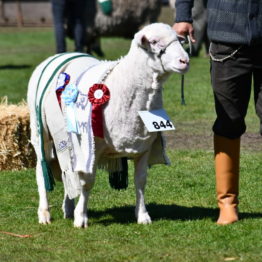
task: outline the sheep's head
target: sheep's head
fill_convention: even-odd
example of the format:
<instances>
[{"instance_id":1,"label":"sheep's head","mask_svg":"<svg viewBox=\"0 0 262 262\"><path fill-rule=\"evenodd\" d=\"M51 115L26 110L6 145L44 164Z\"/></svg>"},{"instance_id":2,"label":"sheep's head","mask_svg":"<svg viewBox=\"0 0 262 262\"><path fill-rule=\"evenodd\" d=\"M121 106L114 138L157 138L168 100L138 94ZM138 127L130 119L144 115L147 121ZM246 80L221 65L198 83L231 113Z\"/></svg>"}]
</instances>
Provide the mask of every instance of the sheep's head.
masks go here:
<instances>
[{"instance_id":1,"label":"sheep's head","mask_svg":"<svg viewBox=\"0 0 262 262\"><path fill-rule=\"evenodd\" d=\"M150 65L158 71L169 72L185 73L189 68L189 56L183 48L175 32L169 25L161 23L156 23L145 26L142 30L135 34L134 40L136 44L147 52L151 57Z\"/></svg>"}]
</instances>

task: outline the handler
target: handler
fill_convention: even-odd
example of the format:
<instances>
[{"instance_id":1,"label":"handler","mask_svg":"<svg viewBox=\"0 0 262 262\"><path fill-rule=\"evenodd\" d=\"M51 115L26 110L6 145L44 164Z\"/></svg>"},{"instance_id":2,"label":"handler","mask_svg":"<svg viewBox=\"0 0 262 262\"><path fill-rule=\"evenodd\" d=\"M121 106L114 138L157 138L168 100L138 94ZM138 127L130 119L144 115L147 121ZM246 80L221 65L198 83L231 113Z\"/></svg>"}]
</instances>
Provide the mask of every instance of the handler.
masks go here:
<instances>
[{"instance_id":1,"label":"handler","mask_svg":"<svg viewBox=\"0 0 262 262\"><path fill-rule=\"evenodd\" d=\"M260 119L260 132L262 135L262 0L233 0L229 1L215 0L208 0L208 35L211 42L210 48L211 66L211 80L214 92L215 106L217 117L213 125L216 179L216 188L218 204L220 210L220 214L217 223L221 225L230 224L238 220L239 169L240 155L240 137L246 131L245 118L250 98L252 78L254 85L254 95L256 112ZM192 21L192 16L191 11L194 0L176 0L176 22L173 26L174 30L180 35L184 36L189 35L192 41L195 42Z\"/></svg>"}]
</instances>

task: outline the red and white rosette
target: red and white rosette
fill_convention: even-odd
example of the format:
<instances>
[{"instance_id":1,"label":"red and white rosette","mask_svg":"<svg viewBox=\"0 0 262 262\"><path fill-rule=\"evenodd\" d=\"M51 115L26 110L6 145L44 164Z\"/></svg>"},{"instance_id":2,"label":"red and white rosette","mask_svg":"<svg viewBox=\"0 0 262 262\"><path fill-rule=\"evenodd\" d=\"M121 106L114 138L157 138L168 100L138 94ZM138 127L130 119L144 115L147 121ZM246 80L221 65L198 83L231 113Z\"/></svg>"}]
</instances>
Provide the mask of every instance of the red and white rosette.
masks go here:
<instances>
[{"instance_id":1,"label":"red and white rosette","mask_svg":"<svg viewBox=\"0 0 262 262\"><path fill-rule=\"evenodd\" d=\"M92 105L92 127L94 135L94 136L104 138L103 129L103 122L102 105L104 105L110 98L110 92L106 85L102 84L94 84L89 90L88 94L88 98Z\"/></svg>"}]
</instances>

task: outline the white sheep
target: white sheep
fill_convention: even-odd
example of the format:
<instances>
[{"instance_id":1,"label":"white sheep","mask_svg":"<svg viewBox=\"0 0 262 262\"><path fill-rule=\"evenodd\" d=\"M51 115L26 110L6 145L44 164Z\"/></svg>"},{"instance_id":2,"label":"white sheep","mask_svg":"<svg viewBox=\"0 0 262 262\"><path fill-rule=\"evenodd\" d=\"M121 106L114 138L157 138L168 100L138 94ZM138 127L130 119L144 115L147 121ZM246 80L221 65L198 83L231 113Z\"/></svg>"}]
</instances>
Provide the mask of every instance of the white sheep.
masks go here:
<instances>
[{"instance_id":1,"label":"white sheep","mask_svg":"<svg viewBox=\"0 0 262 262\"><path fill-rule=\"evenodd\" d=\"M136 201L135 215L139 224L151 224L151 219L146 209L144 195L148 166L157 163L165 163L166 160L160 132L148 132L137 111L159 109L163 108L162 99L162 84L172 72L185 73L189 67L189 58L178 40L175 31L168 25L160 23L155 23L145 27L135 35L128 54L124 57L117 61L102 62L92 57L78 53L69 53L57 55L47 59L36 68L29 82L28 95L28 102L30 110L31 130L31 140L37 155L37 162L36 173L39 195L39 204L38 213L39 223L46 224L50 223L50 215L47 197L46 182L43 174L45 167L42 162L44 156L55 176L62 172L62 177L70 173L79 179L80 195L77 205L74 209L74 193L70 195L70 186L64 177L65 193L63 208L65 217L74 217L74 227L88 227L87 208L88 196L94 184L97 165L101 160L116 159L123 157L127 157L134 160L135 171ZM73 160L69 145L64 152L63 143L67 143L59 137L68 137L73 139L72 134L66 132L66 124L55 95L58 75L62 72L66 72L71 76L70 83L77 82L77 86L83 96L90 86L96 81L103 81L110 91L110 99L103 107L103 128L104 138L94 137L94 143L89 144L94 153L93 161L89 167L89 172L79 168L73 167L68 159ZM80 135L76 135L80 147L84 145L84 138ZM81 159L86 152L81 153L73 157ZM90 107L86 106L84 110L88 111ZM69 159L68 156L68 152L71 154Z\"/></svg>"}]
</instances>

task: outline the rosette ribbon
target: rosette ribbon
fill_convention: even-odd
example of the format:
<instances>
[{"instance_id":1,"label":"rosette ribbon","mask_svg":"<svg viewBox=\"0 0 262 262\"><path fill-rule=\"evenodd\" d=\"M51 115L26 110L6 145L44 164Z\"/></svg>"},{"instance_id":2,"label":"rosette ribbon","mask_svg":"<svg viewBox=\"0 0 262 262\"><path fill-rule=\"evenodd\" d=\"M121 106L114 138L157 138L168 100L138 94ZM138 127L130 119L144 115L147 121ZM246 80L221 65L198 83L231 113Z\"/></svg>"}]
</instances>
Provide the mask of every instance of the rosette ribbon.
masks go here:
<instances>
[{"instance_id":1,"label":"rosette ribbon","mask_svg":"<svg viewBox=\"0 0 262 262\"><path fill-rule=\"evenodd\" d=\"M70 75L64 72L63 72L59 74L56 87L56 93L57 99L59 103L59 104L61 108L61 95L65 88L68 84L70 80Z\"/></svg>"},{"instance_id":2,"label":"rosette ribbon","mask_svg":"<svg viewBox=\"0 0 262 262\"><path fill-rule=\"evenodd\" d=\"M79 92L77 88L74 84L68 84L62 93L61 97L63 101L66 106L66 116L67 130L68 132L79 133L77 125L76 117L75 112L75 104Z\"/></svg>"},{"instance_id":3,"label":"rosette ribbon","mask_svg":"<svg viewBox=\"0 0 262 262\"><path fill-rule=\"evenodd\" d=\"M104 105L110 98L110 92L106 85L102 84L94 84L89 90L88 94L88 98L90 102L92 105L92 126L93 132L96 137L104 138L103 127L103 120L102 105Z\"/></svg>"}]
</instances>

